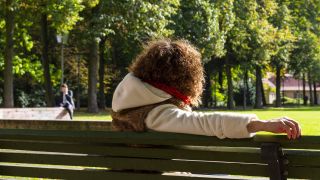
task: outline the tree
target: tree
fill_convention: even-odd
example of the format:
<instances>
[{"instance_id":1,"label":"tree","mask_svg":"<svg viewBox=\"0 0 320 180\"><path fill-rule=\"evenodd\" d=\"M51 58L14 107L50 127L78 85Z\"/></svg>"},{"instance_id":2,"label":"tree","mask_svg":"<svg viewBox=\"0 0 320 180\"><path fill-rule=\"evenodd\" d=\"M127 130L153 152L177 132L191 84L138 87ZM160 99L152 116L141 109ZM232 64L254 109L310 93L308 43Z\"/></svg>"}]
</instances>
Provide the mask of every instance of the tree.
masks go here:
<instances>
[{"instance_id":1,"label":"tree","mask_svg":"<svg viewBox=\"0 0 320 180\"><path fill-rule=\"evenodd\" d=\"M275 69L276 73L276 101L275 106L280 108L281 104L281 94L280 90L281 86L281 72L283 75L283 71L286 67L289 60L290 55L293 48L293 43L295 39L295 38L291 32L290 26L291 20L290 12L289 10L285 4L280 5L272 18L272 22L273 24L277 29L275 33L275 39L274 37L273 47L274 51L270 59L270 64L273 69Z\"/></svg>"},{"instance_id":2,"label":"tree","mask_svg":"<svg viewBox=\"0 0 320 180\"><path fill-rule=\"evenodd\" d=\"M37 24L39 28L29 29L32 33L32 30L40 30L40 35L41 53L41 62L43 69L45 92L46 106L54 106L55 104L53 96L52 81L52 76L50 64L52 63L50 60L50 48L52 48L51 44L55 38L54 35L59 34L67 33L75 24L79 19L80 21L79 12L84 8L81 4L83 0L68 0L62 1L56 0L50 1L42 0L40 1L26 0L19 4L21 10L19 16L28 19L32 23ZM34 16L34 14L40 14L40 16ZM56 30L55 34L51 32Z\"/></svg>"},{"instance_id":3,"label":"tree","mask_svg":"<svg viewBox=\"0 0 320 180\"><path fill-rule=\"evenodd\" d=\"M294 35L297 37L297 41L294 44L294 49L293 49L289 63L289 69L297 76L303 77L303 94L304 104L307 105L307 97L305 89L306 83L306 75L309 82L307 83L311 84L311 68L312 64L316 61L318 52L318 45L320 34L320 3L316 0L312 0L310 1L291 1L287 3L292 12L293 20L291 27L294 31ZM310 93L309 94L310 103L313 103L312 98L314 94ZM309 85L310 92L311 92L312 86Z\"/></svg>"},{"instance_id":4,"label":"tree","mask_svg":"<svg viewBox=\"0 0 320 180\"><path fill-rule=\"evenodd\" d=\"M106 37L102 37L99 43L99 51L100 49L99 58L99 103L98 103L100 108L103 109L107 108L106 107L105 96L104 90L105 91L104 79L105 73L105 66L106 62L105 55L105 49Z\"/></svg>"},{"instance_id":5,"label":"tree","mask_svg":"<svg viewBox=\"0 0 320 180\"><path fill-rule=\"evenodd\" d=\"M276 5L277 5L273 0L263 1L263 2L253 0L247 1L241 0L239 1L235 1L235 6L234 10L236 15L236 19L233 27L229 35L229 39L226 44L228 45L228 52L235 57L235 64L241 65L243 70L246 71L243 74L246 75L249 70L253 68L255 69L256 84L255 107L257 108L261 108L263 104L263 98L262 69L266 66L272 52L272 41L273 43L275 29L269 21L269 18L275 13Z\"/></svg>"},{"instance_id":6,"label":"tree","mask_svg":"<svg viewBox=\"0 0 320 180\"><path fill-rule=\"evenodd\" d=\"M14 23L15 4L13 0L6 0L5 7L5 13L6 33L6 42L5 49L4 76L4 107L11 108L14 106L13 87L13 67L14 47L14 42L13 38L15 22Z\"/></svg>"}]
</instances>

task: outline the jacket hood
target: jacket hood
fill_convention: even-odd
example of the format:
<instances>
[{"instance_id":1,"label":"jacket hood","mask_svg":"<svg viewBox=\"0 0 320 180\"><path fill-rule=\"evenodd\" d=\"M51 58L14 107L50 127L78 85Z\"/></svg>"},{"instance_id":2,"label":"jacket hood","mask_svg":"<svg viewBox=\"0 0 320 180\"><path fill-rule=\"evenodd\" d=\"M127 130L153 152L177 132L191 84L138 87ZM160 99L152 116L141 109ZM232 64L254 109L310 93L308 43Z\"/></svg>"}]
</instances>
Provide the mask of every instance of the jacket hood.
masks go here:
<instances>
[{"instance_id":1,"label":"jacket hood","mask_svg":"<svg viewBox=\"0 0 320 180\"><path fill-rule=\"evenodd\" d=\"M118 85L113 95L112 104L112 110L116 112L120 111L125 109L138 107L157 103L170 99L172 96L169 94L161 90L154 87L149 84L142 81L131 73L128 73L124 78Z\"/></svg>"}]
</instances>

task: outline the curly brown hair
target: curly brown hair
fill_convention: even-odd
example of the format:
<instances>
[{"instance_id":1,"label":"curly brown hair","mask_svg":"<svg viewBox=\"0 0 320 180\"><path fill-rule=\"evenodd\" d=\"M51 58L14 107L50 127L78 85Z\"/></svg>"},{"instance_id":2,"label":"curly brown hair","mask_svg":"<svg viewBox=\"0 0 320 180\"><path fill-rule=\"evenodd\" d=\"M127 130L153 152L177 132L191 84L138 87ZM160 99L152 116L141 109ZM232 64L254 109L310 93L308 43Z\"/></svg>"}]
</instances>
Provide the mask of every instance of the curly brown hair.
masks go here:
<instances>
[{"instance_id":1,"label":"curly brown hair","mask_svg":"<svg viewBox=\"0 0 320 180\"><path fill-rule=\"evenodd\" d=\"M201 61L201 55L194 46L192 46L187 40L181 40L161 39L148 42L144 47L142 52L138 55L129 68L129 71L133 73L137 77L143 80L166 84L167 85L175 88L185 95L190 98L191 105L198 106L201 100L201 96L203 89L204 80L203 67Z\"/></svg>"}]
</instances>

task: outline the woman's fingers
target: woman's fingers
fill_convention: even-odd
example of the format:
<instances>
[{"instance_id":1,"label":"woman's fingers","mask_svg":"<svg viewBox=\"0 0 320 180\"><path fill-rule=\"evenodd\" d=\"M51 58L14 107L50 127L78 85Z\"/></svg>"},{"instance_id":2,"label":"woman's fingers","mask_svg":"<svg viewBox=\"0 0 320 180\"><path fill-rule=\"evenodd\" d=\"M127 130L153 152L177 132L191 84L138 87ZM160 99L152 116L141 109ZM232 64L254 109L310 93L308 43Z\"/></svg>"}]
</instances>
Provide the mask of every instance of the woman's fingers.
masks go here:
<instances>
[{"instance_id":1,"label":"woman's fingers","mask_svg":"<svg viewBox=\"0 0 320 180\"><path fill-rule=\"evenodd\" d=\"M297 132L297 137L300 137L301 135L301 128L299 124L299 123L292 119L287 117L284 117L286 120L294 124L295 128Z\"/></svg>"},{"instance_id":2,"label":"woman's fingers","mask_svg":"<svg viewBox=\"0 0 320 180\"><path fill-rule=\"evenodd\" d=\"M288 120L284 120L285 125L290 128L290 132L291 132L290 136L290 140L291 138L296 139L297 138L298 132L296 125L292 122Z\"/></svg>"},{"instance_id":3,"label":"woman's fingers","mask_svg":"<svg viewBox=\"0 0 320 180\"><path fill-rule=\"evenodd\" d=\"M269 121L264 121L262 128L260 128L260 131L264 131L276 133L286 133L289 140L290 139L295 139L301 136L301 129L299 123L294 120L287 117L281 117L283 118L273 119Z\"/></svg>"},{"instance_id":4,"label":"woman's fingers","mask_svg":"<svg viewBox=\"0 0 320 180\"><path fill-rule=\"evenodd\" d=\"M282 123L282 127L281 127L285 132L286 133L288 138L291 139L292 134L291 129L286 123L282 122L281 125Z\"/></svg>"},{"instance_id":5,"label":"woman's fingers","mask_svg":"<svg viewBox=\"0 0 320 180\"><path fill-rule=\"evenodd\" d=\"M297 121L290 120L290 122L294 123L296 127L298 132L297 137L300 137L301 135L301 128L299 124L300 123L295 122Z\"/></svg>"}]
</instances>

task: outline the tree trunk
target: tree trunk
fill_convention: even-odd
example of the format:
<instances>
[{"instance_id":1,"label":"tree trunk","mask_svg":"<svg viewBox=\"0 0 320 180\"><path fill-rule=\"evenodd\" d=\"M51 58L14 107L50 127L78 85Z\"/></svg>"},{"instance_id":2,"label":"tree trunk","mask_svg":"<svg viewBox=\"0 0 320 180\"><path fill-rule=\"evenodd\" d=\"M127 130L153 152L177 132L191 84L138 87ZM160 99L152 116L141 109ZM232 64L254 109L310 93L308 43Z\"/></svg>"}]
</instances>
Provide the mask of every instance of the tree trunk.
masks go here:
<instances>
[{"instance_id":1,"label":"tree trunk","mask_svg":"<svg viewBox=\"0 0 320 180\"><path fill-rule=\"evenodd\" d=\"M246 67L244 71L243 84L243 109L247 109L247 102L248 98L247 98L249 90L248 79L248 71Z\"/></svg>"},{"instance_id":2,"label":"tree trunk","mask_svg":"<svg viewBox=\"0 0 320 180\"><path fill-rule=\"evenodd\" d=\"M313 85L314 89L313 88L314 96L314 104L317 105L318 105L318 101L317 92L317 86L315 81L313 81Z\"/></svg>"},{"instance_id":3,"label":"tree trunk","mask_svg":"<svg viewBox=\"0 0 320 180\"><path fill-rule=\"evenodd\" d=\"M78 53L77 58L77 100L76 98L77 105L77 109L80 110L81 103L80 100L81 102L80 97L80 56Z\"/></svg>"},{"instance_id":4,"label":"tree trunk","mask_svg":"<svg viewBox=\"0 0 320 180\"><path fill-rule=\"evenodd\" d=\"M204 65L205 73L205 87L203 95L204 95L203 98L203 107L208 108L209 108L212 97L211 86L211 81L210 81L211 79L210 64L211 61L209 62Z\"/></svg>"},{"instance_id":5,"label":"tree trunk","mask_svg":"<svg viewBox=\"0 0 320 180\"><path fill-rule=\"evenodd\" d=\"M234 102L233 104L234 100L233 91L232 74L231 70L232 68L228 61L226 64L226 68L227 84L228 87L227 92L227 108L230 109L234 109Z\"/></svg>"},{"instance_id":6,"label":"tree trunk","mask_svg":"<svg viewBox=\"0 0 320 180\"><path fill-rule=\"evenodd\" d=\"M13 85L13 67L14 47L13 35L14 33L14 13L11 6L13 5L13 1L11 0L7 0L6 3L5 15L6 29L6 39L5 50L4 71L4 107L6 108L10 108L14 107Z\"/></svg>"},{"instance_id":7,"label":"tree trunk","mask_svg":"<svg viewBox=\"0 0 320 180\"><path fill-rule=\"evenodd\" d=\"M312 89L312 82L310 73L308 73L308 77L309 91L310 99L309 97L310 101L310 105L313 106L314 105L314 101Z\"/></svg>"},{"instance_id":8,"label":"tree trunk","mask_svg":"<svg viewBox=\"0 0 320 180\"><path fill-rule=\"evenodd\" d=\"M300 96L301 98L300 93L300 76L298 79L298 92L297 99L298 97L297 101L297 105L300 106Z\"/></svg>"},{"instance_id":9,"label":"tree trunk","mask_svg":"<svg viewBox=\"0 0 320 180\"><path fill-rule=\"evenodd\" d=\"M249 99L250 101L250 95L251 97L250 90L248 80L249 80L248 71L246 71L246 97L247 101L246 101L247 103Z\"/></svg>"},{"instance_id":10,"label":"tree trunk","mask_svg":"<svg viewBox=\"0 0 320 180\"><path fill-rule=\"evenodd\" d=\"M276 69L276 101L275 106L277 107L281 107L281 73L280 75L281 71L281 68L277 66Z\"/></svg>"},{"instance_id":11,"label":"tree trunk","mask_svg":"<svg viewBox=\"0 0 320 180\"><path fill-rule=\"evenodd\" d=\"M97 81L98 61L98 44L94 38L92 38L91 41L91 43L89 43L89 55L88 59L89 63L88 74L89 75L88 80L88 112L92 113L96 113L100 111L99 110L97 102Z\"/></svg>"},{"instance_id":12,"label":"tree trunk","mask_svg":"<svg viewBox=\"0 0 320 180\"><path fill-rule=\"evenodd\" d=\"M219 92L222 93L224 92L223 85L223 80L224 78L222 68L223 70L222 66L220 69L219 67L218 74L218 78L219 88Z\"/></svg>"},{"instance_id":13,"label":"tree trunk","mask_svg":"<svg viewBox=\"0 0 320 180\"><path fill-rule=\"evenodd\" d=\"M46 92L45 93L46 105L49 107L54 106L53 94L51 81L50 70L49 63L50 65L48 53L49 51L48 28L47 14L42 14L41 19L41 31L42 55L42 62L44 77L45 88Z\"/></svg>"},{"instance_id":14,"label":"tree trunk","mask_svg":"<svg viewBox=\"0 0 320 180\"><path fill-rule=\"evenodd\" d=\"M256 67L256 91L255 104L255 108L262 108L262 84L261 86L262 82L261 80L262 76L261 67L257 66Z\"/></svg>"},{"instance_id":15,"label":"tree trunk","mask_svg":"<svg viewBox=\"0 0 320 180\"><path fill-rule=\"evenodd\" d=\"M213 89L214 93L214 103L213 101L214 105L213 105L215 109L217 106L217 93L216 95L217 91L217 75L214 75L214 85Z\"/></svg>"},{"instance_id":16,"label":"tree trunk","mask_svg":"<svg viewBox=\"0 0 320 180\"><path fill-rule=\"evenodd\" d=\"M246 100L247 101L246 95L247 97L247 82L248 76L247 78L248 73L246 67L244 71L243 84L243 108L245 111L247 104Z\"/></svg>"},{"instance_id":17,"label":"tree trunk","mask_svg":"<svg viewBox=\"0 0 320 180\"><path fill-rule=\"evenodd\" d=\"M106 39L104 36L99 43L99 48L100 56L99 63L99 107L100 109L104 109L106 108L105 101L105 97L104 88L105 88L104 84L105 66L105 61L104 54L105 56L104 47L106 40Z\"/></svg>"},{"instance_id":18,"label":"tree trunk","mask_svg":"<svg viewBox=\"0 0 320 180\"><path fill-rule=\"evenodd\" d=\"M265 94L264 86L262 80L263 79L260 79L261 83L260 82L261 86L262 100L263 106L266 106L267 104Z\"/></svg>"},{"instance_id":19,"label":"tree trunk","mask_svg":"<svg viewBox=\"0 0 320 180\"><path fill-rule=\"evenodd\" d=\"M306 93L306 82L305 73L303 73L303 78L302 76L303 80L302 78L303 82L303 105L307 105L307 100L306 96L307 98Z\"/></svg>"}]
</instances>

